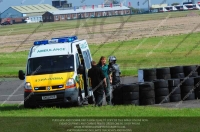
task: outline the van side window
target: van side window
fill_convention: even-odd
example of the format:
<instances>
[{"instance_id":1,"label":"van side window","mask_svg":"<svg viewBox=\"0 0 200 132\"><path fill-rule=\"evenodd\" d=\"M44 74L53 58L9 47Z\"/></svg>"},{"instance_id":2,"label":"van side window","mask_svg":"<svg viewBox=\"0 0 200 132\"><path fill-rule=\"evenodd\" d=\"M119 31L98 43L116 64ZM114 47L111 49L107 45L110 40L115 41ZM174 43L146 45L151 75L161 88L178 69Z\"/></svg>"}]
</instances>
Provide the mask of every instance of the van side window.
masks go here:
<instances>
[{"instance_id":1,"label":"van side window","mask_svg":"<svg viewBox=\"0 0 200 132\"><path fill-rule=\"evenodd\" d=\"M87 49L87 54L89 58L90 63L92 60L90 55L90 51L88 50Z\"/></svg>"},{"instance_id":2,"label":"van side window","mask_svg":"<svg viewBox=\"0 0 200 132\"><path fill-rule=\"evenodd\" d=\"M90 65L91 62L88 55L86 51L83 51L84 61L85 59L86 68L89 69L91 68L91 63Z\"/></svg>"},{"instance_id":3,"label":"van side window","mask_svg":"<svg viewBox=\"0 0 200 132\"><path fill-rule=\"evenodd\" d=\"M76 55L76 68L78 68L80 64L79 57L77 53Z\"/></svg>"}]
</instances>

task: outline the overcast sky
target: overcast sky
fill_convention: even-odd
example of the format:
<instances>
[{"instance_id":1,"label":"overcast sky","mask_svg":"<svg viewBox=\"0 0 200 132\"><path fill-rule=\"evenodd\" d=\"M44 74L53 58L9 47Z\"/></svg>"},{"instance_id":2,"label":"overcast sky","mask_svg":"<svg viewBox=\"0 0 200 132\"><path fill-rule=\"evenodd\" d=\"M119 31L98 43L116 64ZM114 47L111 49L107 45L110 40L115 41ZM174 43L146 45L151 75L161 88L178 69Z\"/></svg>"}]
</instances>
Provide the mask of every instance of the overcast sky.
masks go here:
<instances>
[{"instance_id":1,"label":"overcast sky","mask_svg":"<svg viewBox=\"0 0 200 132\"><path fill-rule=\"evenodd\" d=\"M41 3L46 4L51 4L51 1L53 0L0 0L0 12L2 12L11 6L29 5L37 4ZM89 5L96 4L94 5L100 4L105 0L68 0L68 2L73 4L73 6L80 6L82 1L84 1L84 4ZM126 3L127 5L130 1L132 6L137 8L138 6L137 7L137 2L140 1L140 7L142 8L146 8L148 7L147 2L143 6L143 3L147 0L120 0L122 1L126 1ZM184 1L189 1L187 0L151 0L151 4L159 4L164 2L162 1L167 1L164 3L170 4L175 2L182 3Z\"/></svg>"}]
</instances>

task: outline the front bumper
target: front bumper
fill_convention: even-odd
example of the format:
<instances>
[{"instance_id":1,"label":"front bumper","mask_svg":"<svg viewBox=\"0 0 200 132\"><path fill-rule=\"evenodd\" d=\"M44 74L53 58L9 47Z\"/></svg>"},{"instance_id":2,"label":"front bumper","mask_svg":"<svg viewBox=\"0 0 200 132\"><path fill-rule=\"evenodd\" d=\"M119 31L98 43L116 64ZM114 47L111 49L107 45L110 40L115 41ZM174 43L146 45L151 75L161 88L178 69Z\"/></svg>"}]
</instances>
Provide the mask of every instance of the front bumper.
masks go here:
<instances>
[{"instance_id":1,"label":"front bumper","mask_svg":"<svg viewBox=\"0 0 200 132\"><path fill-rule=\"evenodd\" d=\"M47 92L35 92L31 93L27 92L24 92L24 103L26 103L28 105L51 105L58 104L73 103L77 101L79 90L76 88L71 88L69 89L57 91ZM55 95L58 97L55 99L50 99L44 100L43 101L42 96L49 96L51 95Z\"/></svg>"}]
</instances>

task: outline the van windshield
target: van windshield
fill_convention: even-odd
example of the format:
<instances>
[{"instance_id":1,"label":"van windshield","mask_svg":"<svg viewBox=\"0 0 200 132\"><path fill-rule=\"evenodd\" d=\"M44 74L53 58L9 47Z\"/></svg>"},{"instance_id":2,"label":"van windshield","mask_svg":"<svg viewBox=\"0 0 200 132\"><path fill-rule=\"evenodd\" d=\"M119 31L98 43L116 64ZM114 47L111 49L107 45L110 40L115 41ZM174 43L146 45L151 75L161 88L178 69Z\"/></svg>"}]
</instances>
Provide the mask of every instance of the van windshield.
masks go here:
<instances>
[{"instance_id":1,"label":"van windshield","mask_svg":"<svg viewBox=\"0 0 200 132\"><path fill-rule=\"evenodd\" d=\"M60 55L56 56L48 56L46 57L30 58L28 61L27 75L33 75L50 74L56 73L69 72L74 71L74 55Z\"/></svg>"}]
</instances>

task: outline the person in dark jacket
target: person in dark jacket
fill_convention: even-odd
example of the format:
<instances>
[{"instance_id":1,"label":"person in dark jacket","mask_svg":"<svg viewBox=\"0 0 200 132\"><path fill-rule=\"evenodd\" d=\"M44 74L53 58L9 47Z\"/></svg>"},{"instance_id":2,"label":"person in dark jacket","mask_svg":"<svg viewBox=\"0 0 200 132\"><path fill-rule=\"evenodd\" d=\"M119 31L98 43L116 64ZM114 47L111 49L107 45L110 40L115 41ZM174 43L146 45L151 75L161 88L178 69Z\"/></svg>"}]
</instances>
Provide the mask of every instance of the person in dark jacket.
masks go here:
<instances>
[{"instance_id":1,"label":"person in dark jacket","mask_svg":"<svg viewBox=\"0 0 200 132\"><path fill-rule=\"evenodd\" d=\"M116 64L116 60L117 60L115 56L110 56L109 59L109 71L112 76L111 82L112 86L111 95L111 103L113 104L114 103L113 100L114 99L113 96L113 92L116 92L114 90L119 86L121 82L120 77L121 72L118 64Z\"/></svg>"},{"instance_id":2,"label":"person in dark jacket","mask_svg":"<svg viewBox=\"0 0 200 132\"><path fill-rule=\"evenodd\" d=\"M103 97L104 91L104 87L107 87L106 79L102 71L97 65L95 61L92 61L91 63L92 67L93 68L89 69L88 73L88 77L91 79L91 83L92 87L95 100L95 106L98 105L98 106L102 106Z\"/></svg>"},{"instance_id":3,"label":"person in dark jacket","mask_svg":"<svg viewBox=\"0 0 200 132\"><path fill-rule=\"evenodd\" d=\"M110 56L109 59L109 71L111 74L112 76L112 80L111 78L112 82L111 80L113 87L114 88L120 84L120 76L121 72L118 64L116 64L116 60L117 60L115 56Z\"/></svg>"}]
</instances>

